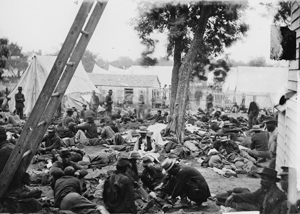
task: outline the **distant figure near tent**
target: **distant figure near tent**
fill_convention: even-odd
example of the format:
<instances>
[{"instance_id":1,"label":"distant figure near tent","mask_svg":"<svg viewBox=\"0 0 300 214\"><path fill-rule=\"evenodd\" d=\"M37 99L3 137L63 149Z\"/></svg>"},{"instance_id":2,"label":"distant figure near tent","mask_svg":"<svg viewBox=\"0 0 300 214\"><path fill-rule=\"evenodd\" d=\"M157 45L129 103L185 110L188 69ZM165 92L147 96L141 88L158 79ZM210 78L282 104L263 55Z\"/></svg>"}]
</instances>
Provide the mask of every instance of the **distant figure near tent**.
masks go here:
<instances>
[{"instance_id":1,"label":"distant figure near tent","mask_svg":"<svg viewBox=\"0 0 300 214\"><path fill-rule=\"evenodd\" d=\"M15 104L16 110L17 115L19 115L20 119L23 119L23 108L25 107L24 103L25 101L25 97L23 93L22 95L22 87L19 86L18 89L18 93L15 94L15 100L16 106Z\"/></svg>"},{"instance_id":2,"label":"distant figure near tent","mask_svg":"<svg viewBox=\"0 0 300 214\"><path fill-rule=\"evenodd\" d=\"M213 109L213 99L214 101L213 95L209 92L208 96L206 98L206 107L208 113L212 107Z\"/></svg>"},{"instance_id":3,"label":"distant figure near tent","mask_svg":"<svg viewBox=\"0 0 300 214\"><path fill-rule=\"evenodd\" d=\"M197 87L196 91L194 97L195 95L196 104L198 108L200 105L200 101L202 98L202 93L200 89L200 87Z\"/></svg>"},{"instance_id":4,"label":"distant figure near tent","mask_svg":"<svg viewBox=\"0 0 300 214\"><path fill-rule=\"evenodd\" d=\"M245 95L243 92L242 96L242 100L240 105L240 109L238 110L244 111L245 109Z\"/></svg>"},{"instance_id":5,"label":"distant figure near tent","mask_svg":"<svg viewBox=\"0 0 300 214\"><path fill-rule=\"evenodd\" d=\"M100 104L100 102L99 98L96 94L94 90L92 92L91 100L90 98L89 108L93 111L94 111L97 116L97 110Z\"/></svg>"},{"instance_id":6,"label":"distant figure near tent","mask_svg":"<svg viewBox=\"0 0 300 214\"><path fill-rule=\"evenodd\" d=\"M112 95L113 93L111 89L108 91L108 95L107 95L105 100L106 112L108 116L111 116L112 110L112 102L113 104Z\"/></svg>"},{"instance_id":7,"label":"distant figure near tent","mask_svg":"<svg viewBox=\"0 0 300 214\"><path fill-rule=\"evenodd\" d=\"M256 102L256 96L253 96L253 101L250 103L248 111L248 121L249 129L252 129L252 127L254 124L255 126L257 122L257 118L259 113L259 108Z\"/></svg>"},{"instance_id":8,"label":"distant figure near tent","mask_svg":"<svg viewBox=\"0 0 300 214\"><path fill-rule=\"evenodd\" d=\"M143 92L142 90L138 100L137 116L138 119L144 119L144 108L145 102Z\"/></svg>"}]
</instances>

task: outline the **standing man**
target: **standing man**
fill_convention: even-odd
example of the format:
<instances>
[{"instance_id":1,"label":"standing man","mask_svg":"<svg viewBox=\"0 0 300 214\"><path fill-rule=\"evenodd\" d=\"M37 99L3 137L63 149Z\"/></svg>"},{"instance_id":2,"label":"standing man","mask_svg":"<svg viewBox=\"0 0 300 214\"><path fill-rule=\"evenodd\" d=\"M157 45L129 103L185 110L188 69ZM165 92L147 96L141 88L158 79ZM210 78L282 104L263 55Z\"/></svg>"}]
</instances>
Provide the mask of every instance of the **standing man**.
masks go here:
<instances>
[{"instance_id":1,"label":"standing man","mask_svg":"<svg viewBox=\"0 0 300 214\"><path fill-rule=\"evenodd\" d=\"M19 93L15 94L16 112L18 116L19 114L20 119L23 119L23 109L25 105L24 106L25 98L24 94L22 94L22 88L20 85L18 88L18 92Z\"/></svg>"},{"instance_id":2,"label":"standing man","mask_svg":"<svg viewBox=\"0 0 300 214\"><path fill-rule=\"evenodd\" d=\"M214 99L212 94L210 93L212 92L207 92L209 93L206 98L206 106L207 112L210 112L210 109L213 108L213 101Z\"/></svg>"},{"instance_id":3,"label":"standing man","mask_svg":"<svg viewBox=\"0 0 300 214\"><path fill-rule=\"evenodd\" d=\"M112 110L112 103L113 103L112 99L112 95L113 93L111 89L108 91L108 95L106 97L105 103L107 115L110 116L111 116Z\"/></svg>"},{"instance_id":4,"label":"standing man","mask_svg":"<svg viewBox=\"0 0 300 214\"><path fill-rule=\"evenodd\" d=\"M145 105L143 92L142 90L138 100L138 104L137 115L137 119L144 119L144 103Z\"/></svg>"},{"instance_id":5,"label":"standing man","mask_svg":"<svg viewBox=\"0 0 300 214\"><path fill-rule=\"evenodd\" d=\"M249 129L252 129L252 127L254 124L255 126L257 122L257 118L259 113L259 108L256 102L256 96L253 96L253 101L250 103L248 111L248 123Z\"/></svg>"},{"instance_id":6,"label":"standing man","mask_svg":"<svg viewBox=\"0 0 300 214\"><path fill-rule=\"evenodd\" d=\"M100 102L99 98L96 94L94 90L93 89L91 99L89 104L89 108L93 111L95 112L97 118L97 110L100 104Z\"/></svg>"},{"instance_id":7,"label":"standing man","mask_svg":"<svg viewBox=\"0 0 300 214\"><path fill-rule=\"evenodd\" d=\"M85 113L87 109L87 105L85 104L82 105L83 108L80 113L80 119L81 117L84 121L85 117Z\"/></svg>"},{"instance_id":8,"label":"standing man","mask_svg":"<svg viewBox=\"0 0 300 214\"><path fill-rule=\"evenodd\" d=\"M200 106L200 101L202 98L202 93L199 86L197 86L196 91L194 97L195 95L196 104L198 109Z\"/></svg>"}]
</instances>

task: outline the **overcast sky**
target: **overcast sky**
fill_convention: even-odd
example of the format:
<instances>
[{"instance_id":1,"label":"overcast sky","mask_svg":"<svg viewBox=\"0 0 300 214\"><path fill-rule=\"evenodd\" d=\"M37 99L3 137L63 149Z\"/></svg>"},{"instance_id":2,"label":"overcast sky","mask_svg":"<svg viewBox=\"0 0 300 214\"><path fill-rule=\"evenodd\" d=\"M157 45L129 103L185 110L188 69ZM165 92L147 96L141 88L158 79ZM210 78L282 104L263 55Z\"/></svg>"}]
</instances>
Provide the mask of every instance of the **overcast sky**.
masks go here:
<instances>
[{"instance_id":1,"label":"overcast sky","mask_svg":"<svg viewBox=\"0 0 300 214\"><path fill-rule=\"evenodd\" d=\"M23 47L24 52L42 50L43 54L52 53L57 52L64 40L72 24L81 4L82 0L0 0L0 37L8 38L10 42L14 42ZM140 43L138 37L131 24L132 19L136 17L137 13L136 7L138 0L109 0L108 4L99 23L87 49L110 61L116 59L121 56L128 56L134 59L138 58L144 48ZM271 15L260 5L258 0L251 0L249 3L252 10L248 10L247 15L247 21L250 26L248 36L241 41L237 42L233 47L226 51L234 60L242 60L246 62L250 59L259 56L264 56L268 61L270 46L270 28L272 20ZM164 36L157 36L160 40L155 56L164 56L165 50ZM263 0L263 2L269 2L272 0Z\"/></svg>"}]
</instances>

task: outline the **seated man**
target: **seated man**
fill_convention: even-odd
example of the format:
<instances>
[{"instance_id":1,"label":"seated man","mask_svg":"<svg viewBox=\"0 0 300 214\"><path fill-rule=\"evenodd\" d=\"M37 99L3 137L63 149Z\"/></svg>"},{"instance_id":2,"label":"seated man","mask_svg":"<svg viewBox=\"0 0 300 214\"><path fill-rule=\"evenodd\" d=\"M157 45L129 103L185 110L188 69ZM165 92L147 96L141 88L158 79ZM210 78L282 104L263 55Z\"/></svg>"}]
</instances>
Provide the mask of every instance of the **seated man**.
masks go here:
<instances>
[{"instance_id":1,"label":"seated man","mask_svg":"<svg viewBox=\"0 0 300 214\"><path fill-rule=\"evenodd\" d=\"M158 113L153 116L147 119L148 120L152 120L157 123L163 123L163 119L164 119L161 113L162 113L161 110L159 110L156 112Z\"/></svg>"},{"instance_id":2,"label":"seated man","mask_svg":"<svg viewBox=\"0 0 300 214\"><path fill-rule=\"evenodd\" d=\"M62 149L61 152L61 156L60 154L61 159L53 163L50 173L53 177L52 184L53 186L55 183L55 179L53 175L53 173L60 170L64 171L65 168L69 166L73 167L75 171L75 175L76 175L81 178L82 178L89 173L85 170L86 167L78 165L78 164L70 160L71 153L69 149Z\"/></svg>"},{"instance_id":3,"label":"seated man","mask_svg":"<svg viewBox=\"0 0 300 214\"><path fill-rule=\"evenodd\" d=\"M154 188L158 186L162 181L165 176L164 175L162 171L163 171L163 169L159 163L154 163L150 157L146 156L143 159L143 165L144 169L141 174L140 177L142 181L144 186L146 186L149 190L154 191Z\"/></svg>"},{"instance_id":4,"label":"seated man","mask_svg":"<svg viewBox=\"0 0 300 214\"><path fill-rule=\"evenodd\" d=\"M97 205L81 195L81 190L82 192L80 180L75 177L74 178L75 172L75 171L73 167L69 166L64 169L64 175L57 179L54 189L54 206L61 209L62 210L69 210L74 212L95 213L101 213L101 210L105 210L105 208L101 206L97 206Z\"/></svg>"},{"instance_id":5,"label":"seated man","mask_svg":"<svg viewBox=\"0 0 300 214\"><path fill-rule=\"evenodd\" d=\"M188 206L188 199L195 202L200 207L204 201L205 203L210 196L211 196L209 188L205 179L199 171L193 167L189 166L184 166L177 164L175 159L168 159L168 158L163 161L162 166L170 176L172 176L168 184L167 190L169 195L171 196L172 201L175 201L176 197L180 195L181 201L181 206Z\"/></svg>"},{"instance_id":6,"label":"seated man","mask_svg":"<svg viewBox=\"0 0 300 214\"><path fill-rule=\"evenodd\" d=\"M74 127L77 132L75 136L75 143L79 143L84 145L88 145L90 139L98 139L98 133L96 124L94 123L95 113L91 110L87 110L85 113L86 121Z\"/></svg>"},{"instance_id":7,"label":"seated man","mask_svg":"<svg viewBox=\"0 0 300 214\"><path fill-rule=\"evenodd\" d=\"M39 190L29 190L25 185L29 185L29 176L27 173L23 173L24 165L28 160L26 159L29 153L25 153L21 162L14 176L2 198L0 198L0 202L1 212L14 213L28 212L33 213L40 211L42 209L42 205L35 199L40 197L42 192ZM7 137L5 128L0 127L0 174L2 173L7 162L15 146L7 141ZM13 204L13 206L8 206L8 204Z\"/></svg>"},{"instance_id":8,"label":"seated man","mask_svg":"<svg viewBox=\"0 0 300 214\"><path fill-rule=\"evenodd\" d=\"M67 108L66 115L62 120L62 124L64 128L65 127L67 128L69 123L71 122L75 122L73 115L73 109L71 108Z\"/></svg>"},{"instance_id":9,"label":"seated man","mask_svg":"<svg viewBox=\"0 0 300 214\"><path fill-rule=\"evenodd\" d=\"M126 170L130 163L127 159L120 159L117 163L115 172L105 180L103 194L103 199L106 206L109 212L114 213L132 213L137 214L137 208L135 204L134 197L134 188L132 180L126 176Z\"/></svg>"},{"instance_id":10,"label":"seated man","mask_svg":"<svg viewBox=\"0 0 300 214\"><path fill-rule=\"evenodd\" d=\"M134 146L134 151L143 150L141 151L148 152L156 152L158 148L158 147L155 142L151 137L151 136L153 133L148 131L147 128L148 127L142 126L137 131L140 135L140 136L136 142Z\"/></svg>"},{"instance_id":11,"label":"seated man","mask_svg":"<svg viewBox=\"0 0 300 214\"><path fill-rule=\"evenodd\" d=\"M42 145L38 150L38 152L41 152L42 154L49 153L54 149L59 150L61 147L61 142L62 142L61 138L57 135L55 127L52 125L50 125L47 130L47 134L43 137L42 142L44 142L44 146L42 143Z\"/></svg>"},{"instance_id":12,"label":"seated man","mask_svg":"<svg viewBox=\"0 0 300 214\"><path fill-rule=\"evenodd\" d=\"M250 149L252 150L246 150L249 154L253 156L258 158L262 158L264 161L266 158L270 158L270 154L271 155L268 149L268 134L267 132L260 129L259 125L254 125L252 128L251 132L254 132L254 135L251 136L251 140Z\"/></svg>"},{"instance_id":13,"label":"seated man","mask_svg":"<svg viewBox=\"0 0 300 214\"><path fill-rule=\"evenodd\" d=\"M256 210L260 211L260 214L268 214L272 213L273 214L286 213L286 209L283 204L286 198L285 194L277 187L276 183L280 180L277 176L277 171L270 168L265 168L261 171L257 173L261 175L261 187L254 192L244 193L238 194L232 193L227 199L225 205L233 208L238 211L256 211Z\"/></svg>"},{"instance_id":14,"label":"seated man","mask_svg":"<svg viewBox=\"0 0 300 214\"><path fill-rule=\"evenodd\" d=\"M82 105L83 108L80 113L80 117L83 121L85 118L85 113L87 109L87 105L85 104Z\"/></svg>"}]
</instances>

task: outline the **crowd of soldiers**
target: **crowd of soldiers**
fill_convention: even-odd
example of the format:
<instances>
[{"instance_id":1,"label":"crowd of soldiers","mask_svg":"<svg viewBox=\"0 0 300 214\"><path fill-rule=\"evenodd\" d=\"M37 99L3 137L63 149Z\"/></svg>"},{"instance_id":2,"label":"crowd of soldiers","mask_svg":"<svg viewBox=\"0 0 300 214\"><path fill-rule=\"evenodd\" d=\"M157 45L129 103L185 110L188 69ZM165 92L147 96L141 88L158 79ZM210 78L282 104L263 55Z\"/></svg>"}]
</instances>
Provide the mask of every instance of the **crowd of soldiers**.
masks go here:
<instances>
[{"instance_id":1,"label":"crowd of soldiers","mask_svg":"<svg viewBox=\"0 0 300 214\"><path fill-rule=\"evenodd\" d=\"M160 109L155 115L151 115L151 110L141 114L140 111L144 110L143 97L139 98L139 111L126 111L122 109L113 109L112 92L110 89L104 103L105 115L99 114L99 98L93 93L90 102L83 105L82 111L77 112L76 108L67 108L66 113L61 120L55 122L49 126L36 154L36 160L46 156L45 160L49 165L49 184L53 191L54 200L52 206L61 210L67 210L77 213L146 213L155 206L165 212L172 208L198 207L200 210L208 200L215 200L212 196L206 179L195 167L181 164L179 157L171 153L162 157L166 148L157 143L153 132L149 131L146 124L167 124L166 128L158 135L167 136L172 134L167 134L168 125L172 122L172 118L166 111L163 115ZM220 203L222 199L225 206L231 207L238 211L247 211L258 210L261 214L276 213L293 213L298 210L297 203L294 199L290 200L289 196L295 187L295 174L294 169L284 166L279 178L275 169L276 145L277 130L275 117L268 116L259 124L256 113L256 108L250 106L248 114L249 118L255 117L250 124L253 135L241 143L245 146L250 142L247 152L253 158L256 165L262 158L272 160L269 166L256 171L261 178L261 187L253 193L244 188L233 189L222 195L216 196ZM120 151L115 162L115 170L108 171L105 177L102 194L103 199L101 203L96 203L83 195L86 190L85 178L88 174L89 165L84 164L85 146L100 146L106 148L113 148ZM23 167L21 163L9 187L0 203L2 210L8 212L39 212L46 204L41 200L42 190L29 188L30 180L29 173L19 174ZM224 120L229 120L233 123L239 122L235 119L229 117L220 109L214 107L211 101L206 111L199 110L195 116L199 119L200 127L208 118L210 126L210 130L216 134L220 134L226 131ZM21 127L8 138L8 130L4 127L0 127L0 173L1 173L20 133ZM139 127L131 130L120 130L124 125L138 121ZM25 98L19 94L15 99L24 104ZM280 181L281 189L276 185ZM22 115L22 109L17 111ZM18 88L21 95L22 88Z\"/></svg>"}]
</instances>

